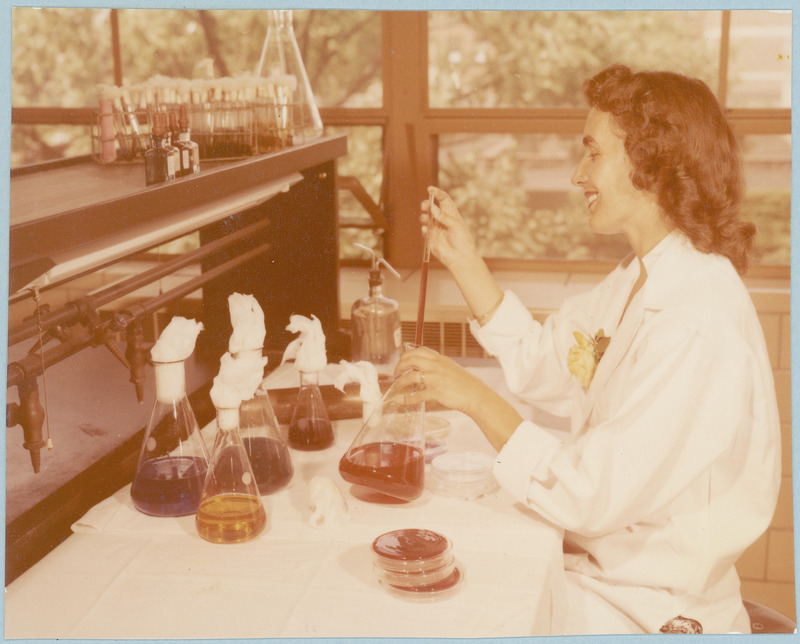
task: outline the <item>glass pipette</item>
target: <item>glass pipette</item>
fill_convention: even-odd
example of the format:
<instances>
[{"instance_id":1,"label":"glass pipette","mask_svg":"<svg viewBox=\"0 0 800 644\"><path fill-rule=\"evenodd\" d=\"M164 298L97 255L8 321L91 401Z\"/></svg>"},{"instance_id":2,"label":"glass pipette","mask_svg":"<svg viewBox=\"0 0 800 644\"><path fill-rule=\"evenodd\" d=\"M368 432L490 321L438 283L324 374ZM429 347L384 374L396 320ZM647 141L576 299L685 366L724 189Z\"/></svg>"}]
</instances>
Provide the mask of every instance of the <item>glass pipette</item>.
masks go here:
<instances>
[{"instance_id":1,"label":"glass pipette","mask_svg":"<svg viewBox=\"0 0 800 644\"><path fill-rule=\"evenodd\" d=\"M426 297L428 271L430 259L430 248L429 244L431 229L433 222L431 217L426 228L424 239L423 255L420 276L420 282L417 320L415 334L415 345L421 346L423 339L423 326ZM432 193L429 189L429 200L432 209L434 198Z\"/></svg>"}]
</instances>

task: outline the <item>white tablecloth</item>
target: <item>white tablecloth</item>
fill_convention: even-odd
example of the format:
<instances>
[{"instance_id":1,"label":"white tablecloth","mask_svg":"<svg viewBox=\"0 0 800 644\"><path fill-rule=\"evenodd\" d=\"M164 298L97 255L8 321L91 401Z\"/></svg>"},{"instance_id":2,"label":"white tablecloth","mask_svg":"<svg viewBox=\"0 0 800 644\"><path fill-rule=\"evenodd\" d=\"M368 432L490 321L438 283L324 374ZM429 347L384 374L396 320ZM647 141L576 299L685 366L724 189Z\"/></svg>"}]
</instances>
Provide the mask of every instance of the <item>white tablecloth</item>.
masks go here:
<instances>
[{"instance_id":1,"label":"white tablecloth","mask_svg":"<svg viewBox=\"0 0 800 644\"><path fill-rule=\"evenodd\" d=\"M263 499L269 518L268 530L254 541L229 546L207 543L195 532L194 517L160 518L145 516L132 507L129 485L93 508L73 526L74 535L6 588L5 633L7 638L203 638L296 637L491 637L560 634L564 620L562 536L501 490L473 501L438 496L427 489L419 499L406 504L377 504L359 500L338 473L338 461L360 429L360 420L335 421L336 443L321 452L291 451L295 473L289 487ZM447 536L466 579L454 597L434 603L410 603L388 594L380 587L372 567L371 541L385 531L411 527L432 529ZM311 512L305 484L316 474L332 479L346 499L351 518L337 528L314 528L309 521ZM472 421L455 411L435 414L449 421L448 450L471 449L493 454L493 450Z\"/></svg>"}]
</instances>

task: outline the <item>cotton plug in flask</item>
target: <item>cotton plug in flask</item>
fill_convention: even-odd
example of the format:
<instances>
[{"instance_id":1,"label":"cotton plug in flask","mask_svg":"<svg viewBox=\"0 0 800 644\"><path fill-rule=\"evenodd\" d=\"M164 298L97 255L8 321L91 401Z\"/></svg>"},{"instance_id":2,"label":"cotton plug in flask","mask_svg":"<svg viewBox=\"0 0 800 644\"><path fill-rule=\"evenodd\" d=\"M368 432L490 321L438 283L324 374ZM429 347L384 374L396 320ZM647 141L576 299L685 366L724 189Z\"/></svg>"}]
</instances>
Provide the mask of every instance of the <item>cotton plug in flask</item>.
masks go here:
<instances>
[{"instance_id":1,"label":"cotton plug in flask","mask_svg":"<svg viewBox=\"0 0 800 644\"><path fill-rule=\"evenodd\" d=\"M281 436L278 422L267 391L260 385L251 399L242 402L239 411L239 427L242 440L253 470L260 495L267 495L283 489L291 481L294 471L288 447ZM256 349L257 355L261 357L261 349ZM238 352L236 356L237 360L243 352Z\"/></svg>"},{"instance_id":2,"label":"cotton plug in flask","mask_svg":"<svg viewBox=\"0 0 800 644\"><path fill-rule=\"evenodd\" d=\"M383 277L381 273L381 266L386 267L395 277L400 278L399 274L384 258L378 258L373 250L360 244L353 244L371 254L372 262L369 274L369 294L353 303L351 313L352 359L356 361L367 361L373 363L380 374L391 375L398 360L402 337L401 322L398 303L394 300L384 296L382 292Z\"/></svg>"},{"instance_id":3,"label":"cotton plug in flask","mask_svg":"<svg viewBox=\"0 0 800 644\"><path fill-rule=\"evenodd\" d=\"M319 386L319 373L327 366L327 358L324 333L319 319L313 315L309 318L301 315L292 315L285 330L295 333L299 333L299 337L291 341L284 352L282 362L293 358L300 377L300 385L289 428L288 440L291 447L305 451L321 450L331 446L334 441L333 431Z\"/></svg>"},{"instance_id":4,"label":"cotton plug in flask","mask_svg":"<svg viewBox=\"0 0 800 644\"><path fill-rule=\"evenodd\" d=\"M209 462L208 452L199 431L197 422L185 391L185 369L183 360L163 363L154 362L156 397L140 451L136 472L131 489L131 497L135 507L143 513L154 516L171 517L188 515L196 512Z\"/></svg>"},{"instance_id":5,"label":"cotton plug in flask","mask_svg":"<svg viewBox=\"0 0 800 644\"><path fill-rule=\"evenodd\" d=\"M219 544L230 544L248 541L257 538L267 526L267 514L260 497L254 474L239 431L239 408L216 408L217 433L195 521L198 534L207 541Z\"/></svg>"},{"instance_id":6,"label":"cotton plug in flask","mask_svg":"<svg viewBox=\"0 0 800 644\"><path fill-rule=\"evenodd\" d=\"M385 393L353 442L339 462L339 472L343 479L355 485L355 491L366 490L374 494L365 496L365 500L376 502L407 502L418 498L424 490L424 422L425 410L423 402L416 402L412 394L417 384L400 388L397 380Z\"/></svg>"},{"instance_id":7,"label":"cotton plug in flask","mask_svg":"<svg viewBox=\"0 0 800 644\"><path fill-rule=\"evenodd\" d=\"M320 137L323 131L323 126L294 33L293 24L293 14L291 10L268 10L268 27L256 75L263 78L277 78L294 77L296 86L289 104L289 116L284 121L290 126L292 133L292 143L296 144L310 141Z\"/></svg>"}]
</instances>

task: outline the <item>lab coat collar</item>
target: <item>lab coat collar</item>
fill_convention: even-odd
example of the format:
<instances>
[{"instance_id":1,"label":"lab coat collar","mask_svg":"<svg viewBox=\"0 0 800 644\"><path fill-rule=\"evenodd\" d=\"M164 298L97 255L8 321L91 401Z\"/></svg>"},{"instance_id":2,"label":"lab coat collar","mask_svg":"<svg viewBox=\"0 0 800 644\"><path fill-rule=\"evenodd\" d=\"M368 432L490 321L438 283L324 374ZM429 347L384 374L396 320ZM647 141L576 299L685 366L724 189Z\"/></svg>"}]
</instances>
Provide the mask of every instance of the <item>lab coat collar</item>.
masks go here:
<instances>
[{"instance_id":1,"label":"lab coat collar","mask_svg":"<svg viewBox=\"0 0 800 644\"><path fill-rule=\"evenodd\" d=\"M697 270L696 264L691 260L691 256L699 252L693 246L689 238L681 231L674 229L660 243L641 259L647 272L647 279L642 289L642 306L648 310L663 310L672 301L683 293L686 279L691 279L693 271Z\"/></svg>"},{"instance_id":2,"label":"lab coat collar","mask_svg":"<svg viewBox=\"0 0 800 644\"><path fill-rule=\"evenodd\" d=\"M583 428L594 406L595 402L608 381L628 352L644 317L645 310L661 310L675 295L683 280L676 278L691 270L691 262L686 262L686 245L692 246L690 240L681 232L673 230L642 259L648 277L644 285L629 303L628 309L617 328L611 334L611 341L597 368L588 391L581 404L578 428ZM627 295L639 275L640 265L633 255L622 262L628 287L624 287L623 301L627 301ZM622 309L611 312L617 316L622 316Z\"/></svg>"}]
</instances>

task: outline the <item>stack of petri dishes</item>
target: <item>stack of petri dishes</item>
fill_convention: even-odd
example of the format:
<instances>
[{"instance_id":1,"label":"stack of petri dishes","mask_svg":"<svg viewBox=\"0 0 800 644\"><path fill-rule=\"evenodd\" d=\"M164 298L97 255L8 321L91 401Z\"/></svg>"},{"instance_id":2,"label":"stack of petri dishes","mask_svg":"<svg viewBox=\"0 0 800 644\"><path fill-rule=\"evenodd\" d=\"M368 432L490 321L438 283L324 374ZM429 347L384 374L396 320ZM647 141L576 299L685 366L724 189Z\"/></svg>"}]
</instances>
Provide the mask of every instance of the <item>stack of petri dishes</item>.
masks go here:
<instances>
[{"instance_id":1,"label":"stack of petri dishes","mask_svg":"<svg viewBox=\"0 0 800 644\"><path fill-rule=\"evenodd\" d=\"M469 500L479 498L495 490L497 485L492 472L494 459L487 454L469 451L452 451L435 457L431 463L430 487L434 493L444 496L453 497Z\"/></svg>"},{"instance_id":2,"label":"stack of petri dishes","mask_svg":"<svg viewBox=\"0 0 800 644\"><path fill-rule=\"evenodd\" d=\"M385 533L376 538L372 545L374 558L373 566L381 587L390 594L410 602L434 602L450 598L458 589L465 578L452 553L452 544L448 538L432 530L409 528Z\"/></svg>"}]
</instances>

